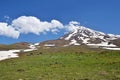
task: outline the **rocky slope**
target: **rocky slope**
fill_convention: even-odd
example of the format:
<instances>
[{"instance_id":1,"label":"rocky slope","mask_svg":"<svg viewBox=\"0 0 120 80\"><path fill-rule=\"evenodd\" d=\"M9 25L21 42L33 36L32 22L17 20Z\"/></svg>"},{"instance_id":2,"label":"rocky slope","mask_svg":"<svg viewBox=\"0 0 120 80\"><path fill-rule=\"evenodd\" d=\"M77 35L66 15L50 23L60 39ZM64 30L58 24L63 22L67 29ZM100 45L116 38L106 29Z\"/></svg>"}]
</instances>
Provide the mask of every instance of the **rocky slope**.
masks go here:
<instances>
[{"instance_id":1,"label":"rocky slope","mask_svg":"<svg viewBox=\"0 0 120 80\"><path fill-rule=\"evenodd\" d=\"M69 33L63 36L56 40L50 40L40 43L40 46L50 46L48 47L53 46L64 46L77 45L81 45L96 46L100 46L105 47L103 46L112 47L118 47L116 46L120 45L120 35L108 34L102 33L104 32L97 31L87 28L83 26L80 26L75 28L74 27L73 31L72 31Z\"/></svg>"},{"instance_id":2,"label":"rocky slope","mask_svg":"<svg viewBox=\"0 0 120 80\"><path fill-rule=\"evenodd\" d=\"M5 50L18 49L28 49L32 47L32 44L27 42L20 42L18 43L11 44L9 45L5 45L1 44L0 46L0 50Z\"/></svg>"}]
</instances>

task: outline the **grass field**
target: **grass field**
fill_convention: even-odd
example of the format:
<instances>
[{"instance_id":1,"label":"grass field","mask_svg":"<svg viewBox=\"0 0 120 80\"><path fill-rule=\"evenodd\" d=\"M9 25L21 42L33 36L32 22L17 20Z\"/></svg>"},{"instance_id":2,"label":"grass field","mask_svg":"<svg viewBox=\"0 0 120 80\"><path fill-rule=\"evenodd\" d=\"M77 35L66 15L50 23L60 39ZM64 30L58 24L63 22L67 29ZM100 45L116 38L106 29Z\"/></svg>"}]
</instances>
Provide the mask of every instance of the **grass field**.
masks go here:
<instances>
[{"instance_id":1,"label":"grass field","mask_svg":"<svg viewBox=\"0 0 120 80\"><path fill-rule=\"evenodd\" d=\"M120 51L93 51L88 49L85 51L81 49L80 51L78 48L78 47L74 48L70 48L64 49L66 48L60 49L63 51L60 51L56 49L44 49L27 53L19 55L21 56L20 58L12 59L5 60L0 62L0 80L120 80Z\"/></svg>"}]
</instances>

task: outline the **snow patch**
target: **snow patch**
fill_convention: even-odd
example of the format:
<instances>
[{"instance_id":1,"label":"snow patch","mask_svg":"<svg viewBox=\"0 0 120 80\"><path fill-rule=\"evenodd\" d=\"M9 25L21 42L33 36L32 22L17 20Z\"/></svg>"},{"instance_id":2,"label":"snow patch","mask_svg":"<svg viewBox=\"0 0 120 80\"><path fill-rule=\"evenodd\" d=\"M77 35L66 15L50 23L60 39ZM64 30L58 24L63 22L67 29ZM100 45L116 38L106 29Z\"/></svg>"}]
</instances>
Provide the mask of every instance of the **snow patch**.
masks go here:
<instances>
[{"instance_id":1,"label":"snow patch","mask_svg":"<svg viewBox=\"0 0 120 80\"><path fill-rule=\"evenodd\" d=\"M91 39L87 38L83 40L83 43L88 44L89 42L87 41Z\"/></svg>"},{"instance_id":2,"label":"snow patch","mask_svg":"<svg viewBox=\"0 0 120 80\"><path fill-rule=\"evenodd\" d=\"M23 52L27 52L36 50L38 49L27 49L23 50Z\"/></svg>"},{"instance_id":3,"label":"snow patch","mask_svg":"<svg viewBox=\"0 0 120 80\"><path fill-rule=\"evenodd\" d=\"M29 44L29 48L31 49L35 49L36 48L35 45L31 44Z\"/></svg>"},{"instance_id":4,"label":"snow patch","mask_svg":"<svg viewBox=\"0 0 120 80\"><path fill-rule=\"evenodd\" d=\"M11 50L7 51L0 51L0 61L6 59L19 57L17 53L16 55L15 52L20 52L20 50Z\"/></svg>"},{"instance_id":5,"label":"snow patch","mask_svg":"<svg viewBox=\"0 0 120 80\"><path fill-rule=\"evenodd\" d=\"M110 36L109 40L113 40L119 38L120 38L120 35L108 34L108 36Z\"/></svg>"},{"instance_id":6,"label":"snow patch","mask_svg":"<svg viewBox=\"0 0 120 80\"><path fill-rule=\"evenodd\" d=\"M74 38L72 41L71 39L70 45L73 45L71 44L76 45L81 45L78 43L77 42Z\"/></svg>"},{"instance_id":7,"label":"snow patch","mask_svg":"<svg viewBox=\"0 0 120 80\"><path fill-rule=\"evenodd\" d=\"M117 46L113 44L109 44L108 46L108 42L103 42L99 44L87 44L88 46L92 46L105 47L117 47Z\"/></svg>"},{"instance_id":8,"label":"snow patch","mask_svg":"<svg viewBox=\"0 0 120 80\"><path fill-rule=\"evenodd\" d=\"M52 47L56 45L54 44L45 44L44 46L48 47Z\"/></svg>"},{"instance_id":9,"label":"snow patch","mask_svg":"<svg viewBox=\"0 0 120 80\"><path fill-rule=\"evenodd\" d=\"M84 33L80 33L82 34L82 36L87 37L89 36Z\"/></svg>"},{"instance_id":10,"label":"snow patch","mask_svg":"<svg viewBox=\"0 0 120 80\"><path fill-rule=\"evenodd\" d=\"M30 44L29 47L31 49L25 49L21 50L23 49L14 50L2 51L0 51L0 61L3 60L11 58L14 58L19 57L18 54L15 53L23 51L24 52L26 52L36 50L37 50L35 46L36 45Z\"/></svg>"},{"instance_id":11,"label":"snow patch","mask_svg":"<svg viewBox=\"0 0 120 80\"><path fill-rule=\"evenodd\" d=\"M62 47L66 47L70 45L65 45Z\"/></svg>"},{"instance_id":12,"label":"snow patch","mask_svg":"<svg viewBox=\"0 0 120 80\"><path fill-rule=\"evenodd\" d=\"M71 34L67 35L69 36L65 38L65 40L69 40L73 35L77 33L77 31L79 30L75 29L74 30Z\"/></svg>"},{"instance_id":13,"label":"snow patch","mask_svg":"<svg viewBox=\"0 0 120 80\"><path fill-rule=\"evenodd\" d=\"M36 43L33 45L37 46L41 43L38 43L40 42Z\"/></svg>"},{"instance_id":14,"label":"snow patch","mask_svg":"<svg viewBox=\"0 0 120 80\"><path fill-rule=\"evenodd\" d=\"M110 48L104 47L104 49L113 50L120 50L120 48Z\"/></svg>"}]
</instances>

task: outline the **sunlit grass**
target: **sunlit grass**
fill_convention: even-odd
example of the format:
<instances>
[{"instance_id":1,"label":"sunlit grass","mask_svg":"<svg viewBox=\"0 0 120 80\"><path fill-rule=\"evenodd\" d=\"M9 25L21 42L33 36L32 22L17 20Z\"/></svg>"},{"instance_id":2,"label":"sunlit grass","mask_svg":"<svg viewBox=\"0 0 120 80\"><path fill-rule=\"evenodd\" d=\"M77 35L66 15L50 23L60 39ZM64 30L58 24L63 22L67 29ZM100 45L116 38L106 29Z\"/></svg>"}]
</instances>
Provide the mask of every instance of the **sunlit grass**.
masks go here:
<instances>
[{"instance_id":1,"label":"sunlit grass","mask_svg":"<svg viewBox=\"0 0 120 80\"><path fill-rule=\"evenodd\" d=\"M120 80L120 52L118 51L107 51L84 53L86 52L78 52L80 51L75 52L70 50L69 51L65 50L62 52L54 53L54 51L51 53L48 52L49 50L45 52L43 49L43 51L39 50L40 51L35 51L28 53L26 53L26 55L19 58L6 60L0 62L0 80Z\"/></svg>"}]
</instances>

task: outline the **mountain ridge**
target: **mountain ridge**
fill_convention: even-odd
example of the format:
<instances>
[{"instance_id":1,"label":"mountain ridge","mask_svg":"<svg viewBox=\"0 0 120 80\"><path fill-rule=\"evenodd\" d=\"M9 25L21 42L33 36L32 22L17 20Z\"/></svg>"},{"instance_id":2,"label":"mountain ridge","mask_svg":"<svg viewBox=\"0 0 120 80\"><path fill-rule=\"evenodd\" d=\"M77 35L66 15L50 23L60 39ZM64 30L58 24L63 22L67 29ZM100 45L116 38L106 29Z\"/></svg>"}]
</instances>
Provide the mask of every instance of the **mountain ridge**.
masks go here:
<instances>
[{"instance_id":1,"label":"mountain ridge","mask_svg":"<svg viewBox=\"0 0 120 80\"><path fill-rule=\"evenodd\" d=\"M105 46L110 47L108 46L113 47L118 47L117 42L115 45L115 40L118 39L117 41L119 41L120 37L120 35L108 34L98 31L90 29L91 28L87 28L83 26L78 26L74 28L72 28L74 29L70 32L55 40L51 40L45 41L40 43L40 47L41 45L44 46L46 44L54 44L58 46L58 45L60 46L64 46L77 45L85 45L90 46L90 45L94 46L92 45L97 46ZM59 44L59 43L63 43L60 45Z\"/></svg>"},{"instance_id":2,"label":"mountain ridge","mask_svg":"<svg viewBox=\"0 0 120 80\"><path fill-rule=\"evenodd\" d=\"M94 46L95 47L120 47L120 35L108 34L98 31L94 30L91 29L83 26L79 26L78 24L73 24L69 26L75 27L70 32L64 35L57 39L44 41L42 42L35 43L23 42L16 43L9 45L0 45L1 50L4 49L2 50L6 49L5 50L9 49L9 47L11 47L10 50L11 48L16 49L20 48L21 49L40 47L63 47L75 45L76 46L84 45L92 47Z\"/></svg>"}]
</instances>

